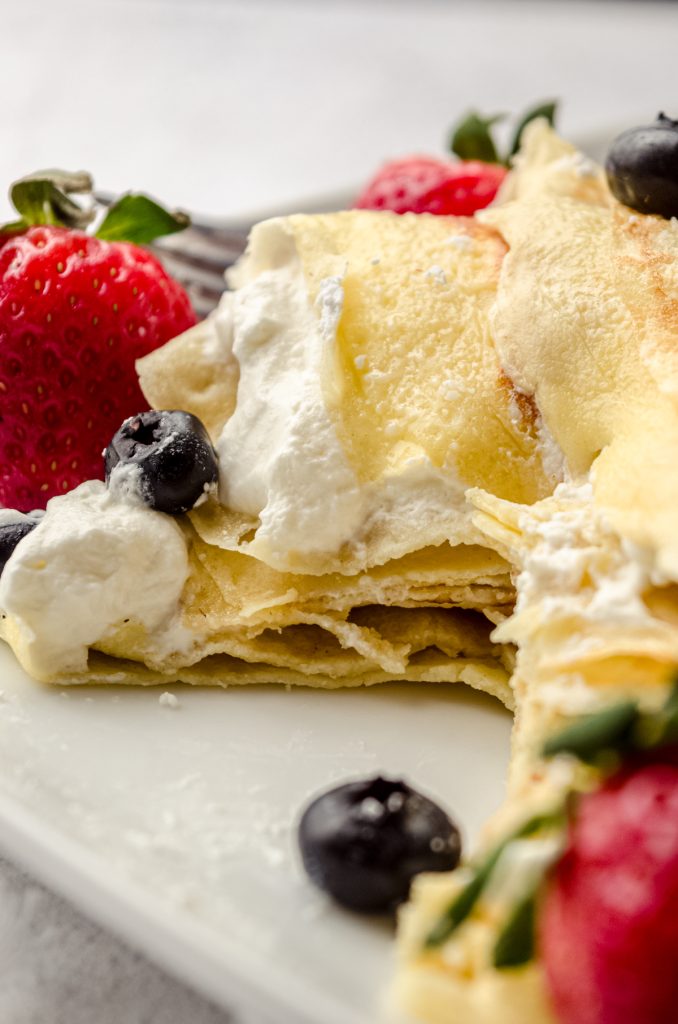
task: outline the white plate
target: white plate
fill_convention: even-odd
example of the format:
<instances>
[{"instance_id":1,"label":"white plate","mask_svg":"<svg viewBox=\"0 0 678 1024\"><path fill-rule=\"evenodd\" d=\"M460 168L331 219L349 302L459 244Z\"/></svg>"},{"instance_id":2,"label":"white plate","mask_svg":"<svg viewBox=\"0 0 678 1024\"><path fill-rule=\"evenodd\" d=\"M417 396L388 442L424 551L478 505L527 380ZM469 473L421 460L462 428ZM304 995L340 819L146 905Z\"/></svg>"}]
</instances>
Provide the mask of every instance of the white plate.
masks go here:
<instances>
[{"instance_id":1,"label":"white plate","mask_svg":"<svg viewBox=\"0 0 678 1024\"><path fill-rule=\"evenodd\" d=\"M181 705L176 709L160 704L161 690L46 688L26 678L5 646L0 644L0 844L6 853L159 963L223 1005L247 1014L247 1020L293 1024L376 1024L379 1003L392 969L392 932L389 924L344 913L311 888L300 869L295 848L295 823L302 805L317 791L345 779L381 771L401 775L439 799L455 814L468 841L500 801L509 749L510 717L497 703L462 686L388 685L365 690L328 692L270 687L222 690L173 689Z\"/></svg>"}]
</instances>

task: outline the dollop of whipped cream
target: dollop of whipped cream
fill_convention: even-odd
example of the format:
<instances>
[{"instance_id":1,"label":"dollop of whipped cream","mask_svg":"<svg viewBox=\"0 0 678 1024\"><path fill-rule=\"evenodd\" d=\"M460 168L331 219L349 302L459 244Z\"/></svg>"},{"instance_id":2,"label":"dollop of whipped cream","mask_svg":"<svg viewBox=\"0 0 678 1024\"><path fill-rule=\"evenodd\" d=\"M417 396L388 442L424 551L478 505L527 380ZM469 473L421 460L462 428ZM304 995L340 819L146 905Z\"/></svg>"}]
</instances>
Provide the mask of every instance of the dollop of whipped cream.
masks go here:
<instances>
[{"instance_id":1,"label":"dollop of whipped cream","mask_svg":"<svg viewBox=\"0 0 678 1024\"><path fill-rule=\"evenodd\" d=\"M526 512L521 519L521 528L529 543L518 582L517 614L529 606L540 604L545 619L583 609L587 619L622 626L649 620L649 614L641 598L642 591L650 583L648 567L640 551L618 536L602 514L595 508L592 483L588 481L577 483L564 483L557 487L552 498L545 501L551 507L545 519Z\"/></svg>"},{"instance_id":2,"label":"dollop of whipped cream","mask_svg":"<svg viewBox=\"0 0 678 1024\"><path fill-rule=\"evenodd\" d=\"M250 552L265 558L266 551L286 553L292 551L334 551L354 535L363 517L363 499L355 472L349 464L327 410L322 390L322 367L331 357L344 296L340 276L330 276L320 283L316 308L309 302L307 283L292 243L279 266L263 271L226 298L216 318L232 321L232 349L240 368L237 404L217 443L221 474L221 500L232 509L260 518L260 526ZM258 244L267 244L262 232L281 233L274 222L259 226Z\"/></svg>"},{"instance_id":3,"label":"dollop of whipped cream","mask_svg":"<svg viewBox=\"0 0 678 1024\"><path fill-rule=\"evenodd\" d=\"M618 534L595 503L592 482L586 479L558 485L552 496L524 511L518 519L520 543L513 555L521 570L516 580L517 600L513 615L496 629L493 636L496 642L514 642L524 645L531 636L533 653L541 640L550 659L561 661L597 650L610 652L632 635L665 636L671 628L654 617L643 598L649 586L662 586L666 581L658 575L653 565L652 553L640 548Z\"/></svg>"},{"instance_id":4,"label":"dollop of whipped cream","mask_svg":"<svg viewBox=\"0 0 678 1024\"><path fill-rule=\"evenodd\" d=\"M86 671L88 649L125 620L144 625L158 649L172 649L174 639L181 638L183 628L178 621L180 596L188 574L187 546L180 529L170 517L154 512L135 499L108 490L102 481L88 481L66 495L52 498L40 523L17 545L0 579L0 609L15 621L35 675L49 677L62 673Z\"/></svg>"},{"instance_id":5,"label":"dollop of whipped cream","mask_svg":"<svg viewBox=\"0 0 678 1024\"><path fill-rule=\"evenodd\" d=\"M389 558L411 551L413 536L421 543L441 543L465 521L465 539L469 540L470 516L465 507L465 489L453 466L435 467L424 451L401 452L394 446L392 463L378 480L361 481L340 438L331 409L341 401L337 371L337 330L342 314L344 294L342 273L332 273L321 280L313 303L293 235L282 220L271 220L255 227L248 257L231 277L238 290L225 295L213 320L213 335L228 339L240 373L235 409L217 441L220 469L220 501L232 510L260 519L255 538L245 546L248 553L281 570L300 565L299 556L336 554L348 543L356 553L364 550L364 539L373 531L390 540ZM428 524L425 542L421 538L422 523Z\"/></svg>"}]
</instances>

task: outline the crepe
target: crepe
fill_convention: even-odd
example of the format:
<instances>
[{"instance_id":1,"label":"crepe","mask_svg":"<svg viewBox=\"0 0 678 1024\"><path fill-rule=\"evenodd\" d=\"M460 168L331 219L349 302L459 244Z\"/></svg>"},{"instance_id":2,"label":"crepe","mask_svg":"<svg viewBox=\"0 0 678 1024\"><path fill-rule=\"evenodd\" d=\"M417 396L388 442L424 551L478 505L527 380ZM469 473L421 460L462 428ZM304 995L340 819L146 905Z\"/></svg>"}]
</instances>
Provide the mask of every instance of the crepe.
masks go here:
<instances>
[{"instance_id":1,"label":"crepe","mask_svg":"<svg viewBox=\"0 0 678 1024\"><path fill-rule=\"evenodd\" d=\"M257 362L250 355L238 365L232 334L247 335L260 283L272 290L273 276L287 269L303 290L303 311L294 310L298 319L317 307L327 282L340 281L342 306L335 333L311 368L347 475L360 492L362 507L348 532L328 551L289 543L273 545L262 525L272 503L254 513L234 494L232 464L225 470L221 506L205 506L190 517L199 533L211 543L251 554L275 568L320 575L333 571L352 573L429 545L477 542L464 498L466 487L479 485L507 499L531 501L550 492L559 471L542 463L539 416L512 387L498 362L487 318L505 249L499 234L468 219L356 212L292 217L266 222L253 230L247 257L231 276L240 288L225 300L220 315L142 360L138 366L141 385L153 406L175 405L199 415L216 437L224 429L239 441L233 423L257 405L267 373L284 382L286 309L265 307L256 320L256 330L271 332L257 348L267 354ZM288 517L303 520L315 500L305 479ZM281 401L277 419L287 424L296 395ZM422 492L417 516L412 514L413 493ZM311 428L302 419L297 429L307 431L306 447L311 443ZM335 502L347 486L343 478L335 484ZM271 367L263 361L272 350L280 354ZM256 454L261 461L269 457L264 445ZM316 315L321 327L326 310Z\"/></svg>"},{"instance_id":2,"label":"crepe","mask_svg":"<svg viewBox=\"0 0 678 1024\"><path fill-rule=\"evenodd\" d=\"M516 385L533 397L573 476L587 474L595 460L594 486L596 501L620 534L655 553L658 571L674 576L678 573L678 540L673 513L678 497L678 481L673 458L678 440L678 348L678 221L637 215L612 199L599 175L589 177L585 201L580 197L581 179L571 167L572 193L557 192L553 181L564 191L563 162L569 154L549 136L550 146L556 146L544 168L539 134L524 154L532 175L541 167L537 185L526 189L519 200L485 213L482 221L497 227L509 246L491 319L500 356Z\"/></svg>"},{"instance_id":3,"label":"crepe","mask_svg":"<svg viewBox=\"0 0 678 1024\"><path fill-rule=\"evenodd\" d=\"M518 645L517 665L511 679L516 706L507 797L504 807L484 826L477 858L501 842L531 816L551 812L576 780L574 763L568 759L542 760L543 742L575 718L631 698L647 709L658 710L669 694L678 661L678 590L673 583L658 585L644 558L631 558L626 543L596 506L591 485L562 484L551 497L531 506L518 506L477 491L469 496L478 509L477 522L521 570L517 580L517 601L514 613L494 631L493 640ZM494 884L479 901L469 919L437 949L426 949L426 939L470 877L465 866L448 875L421 875L416 879L409 904L400 915L399 942L400 965L391 998L418 1020L440 1024L472 1021L477 1024L556 1024L538 956L522 967L498 969L492 966L493 947L509 913L522 894L542 854L553 855L548 841L536 838L515 843Z\"/></svg>"},{"instance_id":4,"label":"crepe","mask_svg":"<svg viewBox=\"0 0 678 1024\"><path fill-rule=\"evenodd\" d=\"M482 615L483 603L510 602L512 592L503 562L495 553L473 548L428 549L357 576L306 577L279 573L248 556L209 546L194 533L191 545L191 572L183 597L182 624L195 641L188 652L174 653L158 662L149 652L147 636L121 626L95 645L98 652L129 661L124 667L130 682L181 682L224 685L254 682L281 682L330 687L367 684L396 679L415 681L461 681L489 690L511 707L512 699L508 681L510 666L503 649L489 641L491 623ZM145 671L132 667L129 658L145 664Z\"/></svg>"},{"instance_id":5,"label":"crepe","mask_svg":"<svg viewBox=\"0 0 678 1024\"><path fill-rule=\"evenodd\" d=\"M672 464L678 438L675 353L678 340L678 233L676 223L632 213L610 196L602 174L541 124L528 129L525 149L503 197L505 203L482 214L482 221L499 229L509 247L490 318L500 359L514 383L534 402L557 449L565 458L568 479L547 498L531 505L508 502L477 488L466 495L476 509L474 524L516 569L517 600L513 614L495 629L493 640L518 646L517 666L511 681L517 708L506 804L485 827L478 856L508 835L519 822L556 806L573 781L573 764L566 759L542 760L543 741L575 717L629 698L652 710L666 701L678 663L678 570L674 511L678 478ZM482 898L468 920L438 949L425 949L425 938L468 878L465 867L447 876L420 876L400 923L400 968L394 998L417 1018L435 1024L524 1024L552 1024L554 1018L538 957L521 968L495 969L491 954L510 902L521 898L521 873L540 853L538 840L522 840L504 882Z\"/></svg>"}]
</instances>

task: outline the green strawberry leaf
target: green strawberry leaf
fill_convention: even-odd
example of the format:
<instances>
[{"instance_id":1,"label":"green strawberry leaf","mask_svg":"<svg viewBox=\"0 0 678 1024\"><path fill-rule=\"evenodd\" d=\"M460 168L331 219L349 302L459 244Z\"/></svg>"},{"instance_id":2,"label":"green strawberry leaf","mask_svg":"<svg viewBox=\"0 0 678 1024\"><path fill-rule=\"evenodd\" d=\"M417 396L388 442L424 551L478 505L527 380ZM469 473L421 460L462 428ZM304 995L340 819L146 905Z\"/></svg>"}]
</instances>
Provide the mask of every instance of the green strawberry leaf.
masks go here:
<instances>
[{"instance_id":1,"label":"green strawberry leaf","mask_svg":"<svg viewBox=\"0 0 678 1024\"><path fill-rule=\"evenodd\" d=\"M602 770L613 770L626 754L678 743L678 676L663 706L657 712L641 712L636 701L623 701L590 715L582 716L545 742L542 752L546 758L566 753ZM516 840L532 836L544 829L564 829L569 816L573 813L574 793L568 792L560 806L549 812L530 818L495 846L480 863L473 868L470 879L440 916L424 941L424 948L433 949L443 944L471 914L505 850ZM520 967L532 959L535 952L535 925L536 899L544 877L542 871L527 894L515 904L498 936L493 953L493 966L498 969Z\"/></svg>"},{"instance_id":2,"label":"green strawberry leaf","mask_svg":"<svg viewBox=\"0 0 678 1024\"><path fill-rule=\"evenodd\" d=\"M23 220L18 220L0 225L0 238L6 239L12 236L22 234L28 229L29 225Z\"/></svg>"},{"instance_id":3,"label":"green strawberry leaf","mask_svg":"<svg viewBox=\"0 0 678 1024\"><path fill-rule=\"evenodd\" d=\"M502 120L506 116L502 114L484 118L476 112L470 112L453 130L450 142L450 149L463 160L478 160L488 163L501 163L490 129L496 123Z\"/></svg>"},{"instance_id":4,"label":"green strawberry leaf","mask_svg":"<svg viewBox=\"0 0 678 1024\"><path fill-rule=\"evenodd\" d=\"M493 966L498 969L518 968L534 958L535 948L536 892L541 882L541 878L535 889L522 898L513 908L497 939L493 953Z\"/></svg>"},{"instance_id":5,"label":"green strawberry leaf","mask_svg":"<svg viewBox=\"0 0 678 1024\"><path fill-rule=\"evenodd\" d=\"M594 764L606 753L623 753L628 749L634 728L637 724L640 713L636 701L624 701L577 720L547 740L543 747L543 756L549 758L561 754L569 754L588 764Z\"/></svg>"},{"instance_id":6,"label":"green strawberry leaf","mask_svg":"<svg viewBox=\"0 0 678 1024\"><path fill-rule=\"evenodd\" d=\"M549 101L543 102L528 111L521 120L515 132L509 153L509 157L512 157L520 148L523 133L528 124L532 121L538 118L546 118L551 126L554 126L557 109L557 101Z\"/></svg>"},{"instance_id":7,"label":"green strawberry leaf","mask_svg":"<svg viewBox=\"0 0 678 1024\"><path fill-rule=\"evenodd\" d=\"M85 229L94 217L93 209L82 207L71 198L72 194L90 193L92 189L92 179L86 172L73 173L57 170L46 170L37 172L20 179L11 186L10 193L11 201L20 215L25 227L42 224L66 226L72 228ZM14 228L18 221L14 225L4 226Z\"/></svg>"},{"instance_id":8,"label":"green strawberry leaf","mask_svg":"<svg viewBox=\"0 0 678 1024\"><path fill-rule=\"evenodd\" d=\"M678 744L678 679L675 679L664 704L658 711L641 711L635 701L624 701L610 706L596 713L575 719L573 723L546 741L542 750L543 756L552 757L563 753L572 755L585 763L606 770L614 769L620 760L629 754L651 750L656 750L668 745ZM609 755L615 755L611 760Z\"/></svg>"},{"instance_id":9,"label":"green strawberry leaf","mask_svg":"<svg viewBox=\"0 0 678 1024\"><path fill-rule=\"evenodd\" d=\"M640 716L634 728L632 739L634 749L649 750L678 743L678 682L674 682L666 701L662 708L656 712L644 714Z\"/></svg>"},{"instance_id":10,"label":"green strawberry leaf","mask_svg":"<svg viewBox=\"0 0 678 1024\"><path fill-rule=\"evenodd\" d=\"M487 883L492 872L500 856L508 842L508 840L494 850L485 862L478 869L469 882L459 893L455 899L441 916L427 936L425 942L425 948L431 949L443 944L457 929L470 914Z\"/></svg>"},{"instance_id":11,"label":"green strawberry leaf","mask_svg":"<svg viewBox=\"0 0 678 1024\"><path fill-rule=\"evenodd\" d=\"M165 209L149 197L143 194L127 193L110 207L96 233L97 238L108 241L126 241L138 244L149 244L159 237L183 230L191 223L188 215L180 211L171 212Z\"/></svg>"},{"instance_id":12,"label":"green strawberry leaf","mask_svg":"<svg viewBox=\"0 0 678 1024\"><path fill-rule=\"evenodd\" d=\"M543 829L561 825L564 820L564 808L560 807L553 811L531 817L499 843L476 868L472 877L465 887L460 891L438 920L425 939L424 947L428 949L436 948L444 943L470 915L505 849L515 840L529 837Z\"/></svg>"}]
</instances>

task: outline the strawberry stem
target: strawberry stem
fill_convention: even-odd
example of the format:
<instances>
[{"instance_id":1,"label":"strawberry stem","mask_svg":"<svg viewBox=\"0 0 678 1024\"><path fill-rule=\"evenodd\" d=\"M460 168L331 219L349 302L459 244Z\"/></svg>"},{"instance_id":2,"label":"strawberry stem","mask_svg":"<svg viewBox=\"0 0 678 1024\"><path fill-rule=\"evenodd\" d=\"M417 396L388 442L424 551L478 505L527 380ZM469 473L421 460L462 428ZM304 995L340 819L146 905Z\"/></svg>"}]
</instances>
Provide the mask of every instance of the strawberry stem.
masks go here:
<instances>
[{"instance_id":1,"label":"strawberry stem","mask_svg":"<svg viewBox=\"0 0 678 1024\"><path fill-rule=\"evenodd\" d=\"M34 173L16 181L10 188L10 198L15 208L20 215L21 221L8 225L12 233L16 233L16 227L20 224L24 225L24 230L31 226L44 224L83 229L93 220L95 214L93 208L84 208L70 197L74 194L86 194L92 191L92 178L85 172L70 173L56 170L48 170Z\"/></svg>"},{"instance_id":2,"label":"strawberry stem","mask_svg":"<svg viewBox=\"0 0 678 1024\"><path fill-rule=\"evenodd\" d=\"M477 160L487 163L493 163L510 166L511 159L520 147L524 131L528 124L537 118L545 118L553 127L557 109L557 101L545 101L531 108L522 116L514 133L511 146L506 156L502 157L498 151L493 138L492 129L495 124L505 119L506 115L502 114L486 117L473 110L460 120L453 129L450 140L450 150L463 160Z\"/></svg>"},{"instance_id":3,"label":"strawberry stem","mask_svg":"<svg viewBox=\"0 0 678 1024\"><path fill-rule=\"evenodd\" d=\"M93 180L87 172L68 172L60 170L47 170L34 173L18 180L10 187L10 198L21 219L0 226L0 238L20 234L37 225L55 225L84 231L97 217L97 202L93 192ZM189 216L181 211L172 212L165 209L147 195L130 193L123 196L108 209L95 236L108 241L127 241L139 244L147 244L159 237L182 230L190 224ZM88 201L83 205L73 199L74 194L86 196Z\"/></svg>"}]
</instances>

